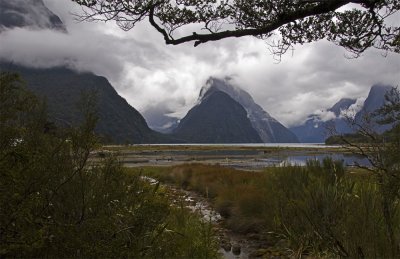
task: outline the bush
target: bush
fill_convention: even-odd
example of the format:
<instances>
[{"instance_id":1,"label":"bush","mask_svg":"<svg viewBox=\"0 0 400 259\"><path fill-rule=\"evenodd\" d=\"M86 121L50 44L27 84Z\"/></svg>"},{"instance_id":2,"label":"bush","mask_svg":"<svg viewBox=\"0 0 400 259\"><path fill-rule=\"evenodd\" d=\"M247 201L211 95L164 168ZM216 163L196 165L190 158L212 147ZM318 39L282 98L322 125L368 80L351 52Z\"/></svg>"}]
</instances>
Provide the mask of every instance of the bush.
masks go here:
<instances>
[{"instance_id":1,"label":"bush","mask_svg":"<svg viewBox=\"0 0 400 259\"><path fill-rule=\"evenodd\" d=\"M185 176L177 173L190 172L187 188L206 194L203 190L207 187L211 193L216 194L209 198L218 212L225 217L226 226L235 232L244 233L258 233L264 235L265 247L274 246L283 254L296 257L307 255L314 257L347 257L356 258L369 257L392 258L396 253L391 246L387 225L383 211L381 187L374 175L363 171L354 175L347 173L342 163L328 158L321 162L311 159L304 167L287 165L283 167L268 168L265 172L245 172L218 166L191 164L159 169L143 170L144 174L174 182L174 176L178 177L175 183L180 184ZM397 201L391 208L392 215L391 222L396 241L400 239L400 213ZM285 254L288 249L292 254Z\"/></svg>"},{"instance_id":2,"label":"bush","mask_svg":"<svg viewBox=\"0 0 400 259\"><path fill-rule=\"evenodd\" d=\"M80 126L68 129L60 129L47 121L45 105L22 87L21 82L16 75L0 73L0 212L0 257L113 257L158 258L178 256L204 258L218 257L215 240L208 226L185 210L171 208L169 202L157 185L153 186L143 180L140 175L133 176L126 173L114 157L110 156L95 161L89 157L98 143L93 131L96 121L93 96L89 95L83 98L80 106L84 119ZM184 238L179 238L177 234L170 234L181 232ZM176 223L178 215L184 219Z\"/></svg>"},{"instance_id":3,"label":"bush","mask_svg":"<svg viewBox=\"0 0 400 259\"><path fill-rule=\"evenodd\" d=\"M277 198L275 206L277 225L277 232L281 233L289 242L294 255L309 254L314 256L367 257L391 257L392 253L382 212L381 199L377 183L372 178L361 181L344 174L344 168L338 163L326 158L322 164L316 161L310 161L305 168L299 167L277 168L271 184L275 186L274 193ZM396 217L393 222L396 227L396 236L400 235L399 228L400 219L397 207Z\"/></svg>"}]
</instances>

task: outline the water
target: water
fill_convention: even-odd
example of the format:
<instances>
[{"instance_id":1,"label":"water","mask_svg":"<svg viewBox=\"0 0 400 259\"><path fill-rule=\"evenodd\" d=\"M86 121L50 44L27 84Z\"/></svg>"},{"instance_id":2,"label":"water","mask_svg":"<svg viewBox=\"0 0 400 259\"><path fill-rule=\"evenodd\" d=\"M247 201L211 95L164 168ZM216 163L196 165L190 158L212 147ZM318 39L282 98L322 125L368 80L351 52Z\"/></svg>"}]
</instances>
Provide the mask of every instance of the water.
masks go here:
<instances>
[{"instance_id":1,"label":"water","mask_svg":"<svg viewBox=\"0 0 400 259\"><path fill-rule=\"evenodd\" d=\"M345 166L354 166L358 165L363 166L370 166L370 162L364 157L352 154L328 153L330 154L328 154L308 155L304 155L290 156L286 158L285 162L295 165L298 165L302 166L306 165L307 160L311 160L310 159L314 160L321 161L327 157L329 157L333 159L334 160L342 161Z\"/></svg>"},{"instance_id":2,"label":"water","mask_svg":"<svg viewBox=\"0 0 400 259\"><path fill-rule=\"evenodd\" d=\"M124 165L129 167L146 166L150 165L161 166L168 166L185 163L200 163L225 166L239 169L250 170L261 170L266 167L277 166L282 166L290 164L304 166L308 160L315 160L322 161L325 157L330 157L335 160L343 161L343 165L350 166L358 165L365 166L370 166L369 161L365 158L354 154L340 153L340 146L330 146L319 143L246 143L244 144L149 144L135 145L142 147L137 149L120 150L119 154ZM268 147L280 147L276 149L268 149ZM165 146L157 150L156 146Z\"/></svg>"},{"instance_id":3,"label":"water","mask_svg":"<svg viewBox=\"0 0 400 259\"><path fill-rule=\"evenodd\" d=\"M277 147L300 148L337 148L341 146L333 145L326 145L323 143L228 143L230 144L224 143L204 143L206 144L200 143L182 143L178 144L135 144L131 146L179 146L190 146L194 147L198 146L215 147Z\"/></svg>"}]
</instances>

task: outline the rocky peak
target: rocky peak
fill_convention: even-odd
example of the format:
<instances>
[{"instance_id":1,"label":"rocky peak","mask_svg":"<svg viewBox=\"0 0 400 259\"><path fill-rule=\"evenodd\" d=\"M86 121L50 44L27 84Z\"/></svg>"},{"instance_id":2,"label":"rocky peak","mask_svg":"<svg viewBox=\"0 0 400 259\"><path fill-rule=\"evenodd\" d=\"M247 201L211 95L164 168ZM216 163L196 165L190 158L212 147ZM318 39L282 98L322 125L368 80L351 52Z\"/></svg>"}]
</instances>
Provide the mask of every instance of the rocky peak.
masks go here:
<instances>
[{"instance_id":1,"label":"rocky peak","mask_svg":"<svg viewBox=\"0 0 400 259\"><path fill-rule=\"evenodd\" d=\"M6 28L27 27L33 29L52 29L61 31L66 32L66 29L60 18L52 12L47 8L42 0L0 0L0 32Z\"/></svg>"}]
</instances>

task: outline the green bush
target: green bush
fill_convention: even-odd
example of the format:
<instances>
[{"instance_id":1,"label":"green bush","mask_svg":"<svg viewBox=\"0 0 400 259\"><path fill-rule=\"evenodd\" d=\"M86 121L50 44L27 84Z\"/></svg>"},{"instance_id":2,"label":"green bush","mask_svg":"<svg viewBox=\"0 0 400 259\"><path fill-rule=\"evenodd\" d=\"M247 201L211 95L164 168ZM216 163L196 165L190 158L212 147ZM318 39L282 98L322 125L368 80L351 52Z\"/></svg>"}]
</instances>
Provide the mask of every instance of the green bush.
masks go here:
<instances>
[{"instance_id":1,"label":"green bush","mask_svg":"<svg viewBox=\"0 0 400 259\"><path fill-rule=\"evenodd\" d=\"M309 254L316 256L333 256L361 258L366 257L381 257L385 258L393 256L382 211L381 197L378 186L374 178L358 180L349 175L345 175L343 166L339 163L326 158L322 163L310 160L306 167L291 166L286 168L277 168L271 183L274 187L276 219L277 224L276 228L289 242L294 255ZM400 219L397 207L393 224L397 238L400 234Z\"/></svg>"},{"instance_id":2,"label":"green bush","mask_svg":"<svg viewBox=\"0 0 400 259\"><path fill-rule=\"evenodd\" d=\"M181 179L189 179L185 187L199 192L206 196L204 191L207 187L213 195L209 198L218 212L225 217L226 226L235 232L244 233L257 233L263 235L266 247L273 246L284 255L299 257L306 255L313 257L391 258L397 255L390 244L390 238L384 214L382 188L374 175L365 171L350 169L358 172L354 174L348 173L341 162L327 158L321 162L311 159L304 167L287 165L283 167L268 168L263 172L247 172L216 166L193 164L176 166L171 168L145 169L141 173L160 179L166 179L170 182L178 185L183 183ZM393 198L396 202L391 204L391 223L396 241L400 239L400 213L398 203L398 198ZM190 172L190 177L184 177L183 172Z\"/></svg>"},{"instance_id":3,"label":"green bush","mask_svg":"<svg viewBox=\"0 0 400 259\"><path fill-rule=\"evenodd\" d=\"M168 258L178 256L196 258L213 258L218 257L215 239L209 225L203 222L184 209L173 208L158 185L152 186L137 175L129 175L113 156L92 160L94 150L98 144L97 139L93 132L96 122L93 96L84 96L79 107L84 119L79 126L66 129L58 128L47 121L45 105L24 89L18 77L12 74L0 73L0 237L0 257L84 257L99 257Z\"/></svg>"}]
</instances>

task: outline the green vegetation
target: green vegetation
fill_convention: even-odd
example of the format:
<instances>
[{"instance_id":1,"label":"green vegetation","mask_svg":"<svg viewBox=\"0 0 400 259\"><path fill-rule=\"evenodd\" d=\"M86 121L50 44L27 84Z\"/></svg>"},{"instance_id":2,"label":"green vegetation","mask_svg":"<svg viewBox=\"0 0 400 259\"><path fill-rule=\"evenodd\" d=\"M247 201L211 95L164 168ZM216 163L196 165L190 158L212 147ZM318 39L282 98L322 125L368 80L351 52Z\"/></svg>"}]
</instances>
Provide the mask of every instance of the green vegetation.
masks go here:
<instances>
[{"instance_id":1,"label":"green vegetation","mask_svg":"<svg viewBox=\"0 0 400 259\"><path fill-rule=\"evenodd\" d=\"M302 255L337 257L391 257L398 255L397 248L391 246L390 237L385 219L383 199L380 185L375 175L365 170L358 169L348 172L341 163L326 159L321 163L317 161L309 161L306 167L290 166L268 169L264 172L246 172L222 167L197 164L190 164L177 166L170 168L155 168L129 169L135 173L141 172L146 175L157 178L161 181L177 185L185 189L198 192L209 198L218 212L225 217L227 227L239 233L247 234L252 233L263 236L266 249L280 249L281 254L289 255L298 257ZM389 223L393 232L393 238L400 240L400 208L391 202L391 217Z\"/></svg>"},{"instance_id":2,"label":"green vegetation","mask_svg":"<svg viewBox=\"0 0 400 259\"><path fill-rule=\"evenodd\" d=\"M153 167L129 169L121 167L113 153L91 160L90 155L99 146L97 137L93 132L97 119L93 108L95 101L92 95L84 95L79 105L83 119L78 127L60 128L48 121L45 104L24 89L17 75L2 73L0 77L0 257L122 257L145 258L218 258L218 244L211 225L182 207L171 206L168 189L157 184L153 185L141 176L145 175L197 192L207 197L221 215L225 217L225 226L240 234L256 234L265 246L264 252L279 249L281 255L300 257L306 255L317 257L373 257L390 258L399 256L400 226L400 172L399 168L400 128L398 124L390 131L386 143L370 138L366 146L354 144L350 147L369 159L372 167L346 170L342 163L326 159L322 162L309 161L305 167L291 166L269 168L262 172L248 172L217 166L190 164L160 168ZM397 119L399 108L384 107L395 112L392 117Z\"/></svg>"},{"instance_id":3,"label":"green vegetation","mask_svg":"<svg viewBox=\"0 0 400 259\"><path fill-rule=\"evenodd\" d=\"M349 141L353 143L364 143L368 142L368 138L365 137L359 134L345 134L343 135L336 135L328 137L325 141L325 144L328 145L345 145L346 143L345 139L346 140Z\"/></svg>"},{"instance_id":4,"label":"green vegetation","mask_svg":"<svg viewBox=\"0 0 400 259\"><path fill-rule=\"evenodd\" d=\"M103 158L100 163L93 164L89 162L88 158L94 148L98 145L97 138L93 132L97 118L93 108L94 98L90 95L84 95L79 105L83 119L80 126L66 129L58 128L47 120L45 105L23 88L21 81L15 74L0 73L0 257L82 257L86 257L181 258L216 258L218 245L210 225L202 222L199 218L183 208L171 207L164 190L157 185L152 185L144 180L138 175L134 176L126 173L113 156Z\"/></svg>"}]
</instances>

